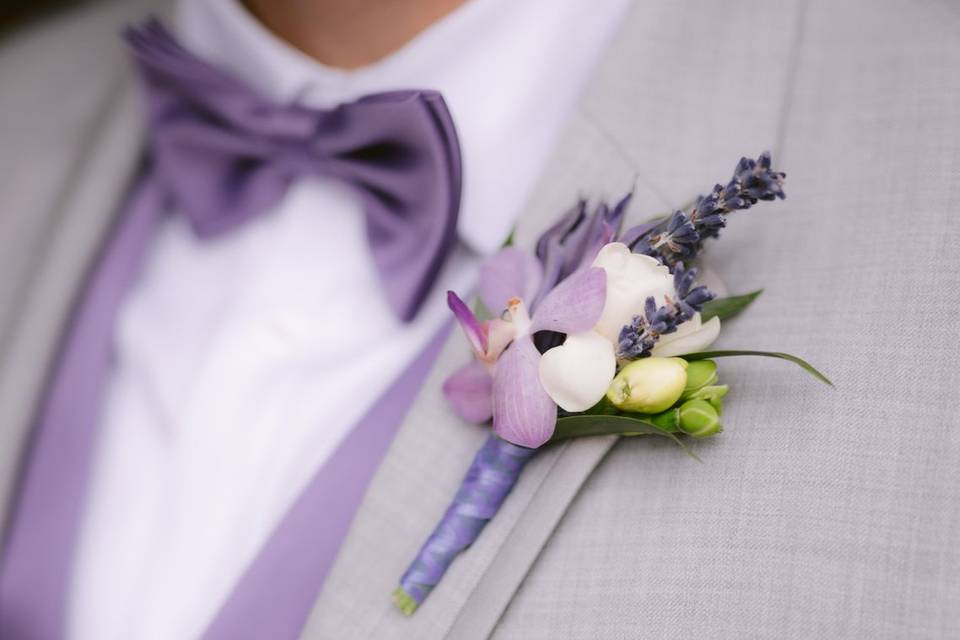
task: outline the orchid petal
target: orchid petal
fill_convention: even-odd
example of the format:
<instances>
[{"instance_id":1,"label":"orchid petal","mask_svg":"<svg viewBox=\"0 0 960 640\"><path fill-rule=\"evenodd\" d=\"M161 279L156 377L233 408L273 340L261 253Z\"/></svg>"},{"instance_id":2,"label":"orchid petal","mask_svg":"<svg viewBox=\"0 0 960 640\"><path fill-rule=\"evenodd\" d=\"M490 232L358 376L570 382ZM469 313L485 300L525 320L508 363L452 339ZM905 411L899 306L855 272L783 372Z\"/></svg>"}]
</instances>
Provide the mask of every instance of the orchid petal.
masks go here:
<instances>
[{"instance_id":1,"label":"orchid petal","mask_svg":"<svg viewBox=\"0 0 960 640\"><path fill-rule=\"evenodd\" d=\"M484 304L492 313L497 314L505 308L509 299L514 297L529 298L535 294L542 279L542 268L539 261L533 256L514 247L507 247L502 250L485 262L480 268L479 295Z\"/></svg>"},{"instance_id":2,"label":"orchid petal","mask_svg":"<svg viewBox=\"0 0 960 640\"><path fill-rule=\"evenodd\" d=\"M586 216L587 200L580 199L570 209L561 216L559 220L546 230L538 240L536 247L536 257L543 263L548 262L548 255L553 248L561 246L564 240L571 231L578 227Z\"/></svg>"},{"instance_id":3,"label":"orchid petal","mask_svg":"<svg viewBox=\"0 0 960 640\"><path fill-rule=\"evenodd\" d=\"M580 267L590 266L597 257L602 248L612 241L616 233L615 228L609 223L602 219L597 236L584 254L581 261Z\"/></svg>"},{"instance_id":4,"label":"orchid petal","mask_svg":"<svg viewBox=\"0 0 960 640\"><path fill-rule=\"evenodd\" d=\"M613 228L615 234L619 234L625 218L627 209L634 196L634 187L619 200L610 211L606 217L605 221Z\"/></svg>"},{"instance_id":5,"label":"orchid petal","mask_svg":"<svg viewBox=\"0 0 960 640\"><path fill-rule=\"evenodd\" d=\"M603 247L612 242L621 229L626 210L633 197L633 191L630 191L611 208L604 203L600 204L593 216L591 228L585 238L584 250L582 254L578 268L590 265Z\"/></svg>"},{"instance_id":6,"label":"orchid petal","mask_svg":"<svg viewBox=\"0 0 960 640\"><path fill-rule=\"evenodd\" d=\"M543 300L534 314L531 332L547 330L570 334L583 332L593 327L600 317L604 307L606 296L606 274L602 268L591 267L576 272L558 284Z\"/></svg>"},{"instance_id":7,"label":"orchid petal","mask_svg":"<svg viewBox=\"0 0 960 640\"><path fill-rule=\"evenodd\" d=\"M492 393L492 387L493 379L481 362L472 361L452 374L443 384L443 391L446 398L456 413L465 420L472 423L485 423L491 419L493 406Z\"/></svg>"},{"instance_id":8,"label":"orchid petal","mask_svg":"<svg viewBox=\"0 0 960 640\"><path fill-rule=\"evenodd\" d=\"M567 277L575 272L584 261L584 256L592 245L593 241L601 232L601 227L609 210L605 203L600 202L595 210L591 213L575 228L564 238L563 243L568 250L566 255L567 259L561 274L561 278Z\"/></svg>"},{"instance_id":9,"label":"orchid petal","mask_svg":"<svg viewBox=\"0 0 960 640\"><path fill-rule=\"evenodd\" d=\"M543 263L543 277L539 288L531 303L531 309L536 310L540 303L546 296L557 284L561 280L561 276L565 265L568 261L567 255L568 251L557 238L552 238L547 243L547 250L546 257Z\"/></svg>"},{"instance_id":10,"label":"orchid petal","mask_svg":"<svg viewBox=\"0 0 960 640\"><path fill-rule=\"evenodd\" d=\"M720 331L720 321L719 317L713 317L705 323L701 322L700 314L698 312L692 319L679 325L676 332L661 336L650 354L655 357L670 357L703 351L717 339Z\"/></svg>"},{"instance_id":11,"label":"orchid petal","mask_svg":"<svg viewBox=\"0 0 960 640\"><path fill-rule=\"evenodd\" d=\"M483 360L492 364L500 356L516 335L516 327L513 323L497 318L486 323L486 331L488 342L487 351Z\"/></svg>"},{"instance_id":12,"label":"orchid petal","mask_svg":"<svg viewBox=\"0 0 960 640\"><path fill-rule=\"evenodd\" d=\"M517 445L533 448L539 447L551 438L556 424L557 407L540 383L538 373L539 354L528 335L514 341L511 347L506 350L498 362L493 382L493 429L500 437Z\"/></svg>"},{"instance_id":13,"label":"orchid petal","mask_svg":"<svg viewBox=\"0 0 960 640\"><path fill-rule=\"evenodd\" d=\"M447 298L448 305L463 330L475 353L479 356L483 356L487 350L487 336L482 326L468 306L452 291L448 291Z\"/></svg>"},{"instance_id":14,"label":"orchid petal","mask_svg":"<svg viewBox=\"0 0 960 640\"><path fill-rule=\"evenodd\" d=\"M604 337L593 331L569 335L563 345L553 348L544 353L539 364L539 379L549 396L563 409L570 412L582 412L593 406L604 397L616 372L616 358L613 345Z\"/></svg>"}]
</instances>

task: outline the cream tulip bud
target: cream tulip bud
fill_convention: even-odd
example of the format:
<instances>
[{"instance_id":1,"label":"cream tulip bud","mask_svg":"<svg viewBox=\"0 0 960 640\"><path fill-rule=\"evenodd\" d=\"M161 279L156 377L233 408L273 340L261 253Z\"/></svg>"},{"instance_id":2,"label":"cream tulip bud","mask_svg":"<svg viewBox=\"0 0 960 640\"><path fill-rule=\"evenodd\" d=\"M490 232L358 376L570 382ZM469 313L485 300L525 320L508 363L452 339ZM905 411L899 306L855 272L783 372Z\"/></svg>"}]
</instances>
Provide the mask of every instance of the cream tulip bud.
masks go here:
<instances>
[{"instance_id":1,"label":"cream tulip bud","mask_svg":"<svg viewBox=\"0 0 960 640\"><path fill-rule=\"evenodd\" d=\"M682 396L687 380L687 362L678 358L664 358L648 357L629 363L617 374L608 388L606 396L611 403L618 408L625 411L649 414L657 414L671 407Z\"/></svg>"}]
</instances>

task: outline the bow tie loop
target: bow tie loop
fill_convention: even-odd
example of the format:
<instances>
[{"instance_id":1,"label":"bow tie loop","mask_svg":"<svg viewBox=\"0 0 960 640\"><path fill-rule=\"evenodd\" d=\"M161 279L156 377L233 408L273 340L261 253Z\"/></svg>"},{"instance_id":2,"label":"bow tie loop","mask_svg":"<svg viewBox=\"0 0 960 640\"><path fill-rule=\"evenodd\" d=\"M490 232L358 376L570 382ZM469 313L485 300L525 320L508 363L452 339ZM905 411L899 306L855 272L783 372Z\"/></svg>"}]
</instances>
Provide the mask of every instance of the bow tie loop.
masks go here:
<instances>
[{"instance_id":1,"label":"bow tie loop","mask_svg":"<svg viewBox=\"0 0 960 640\"><path fill-rule=\"evenodd\" d=\"M279 204L293 180L306 176L328 176L347 182L364 204L368 241L389 302L401 320L411 321L430 290L453 245L461 192L461 165L459 145L452 119L441 95L432 91L396 91L374 94L327 110L276 104L232 76L209 65L184 49L155 19L140 27L127 29L126 38L142 72L147 95L151 147L156 177L202 238L222 233Z\"/></svg>"}]
</instances>

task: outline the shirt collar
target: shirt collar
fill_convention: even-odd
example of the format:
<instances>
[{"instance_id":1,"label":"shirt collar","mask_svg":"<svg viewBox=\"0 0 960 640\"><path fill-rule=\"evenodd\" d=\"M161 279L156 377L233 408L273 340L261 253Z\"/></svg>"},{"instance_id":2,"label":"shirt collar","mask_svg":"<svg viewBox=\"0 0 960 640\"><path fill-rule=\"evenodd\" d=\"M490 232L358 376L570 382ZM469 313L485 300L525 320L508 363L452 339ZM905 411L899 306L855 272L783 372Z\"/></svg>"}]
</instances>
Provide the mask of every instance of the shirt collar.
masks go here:
<instances>
[{"instance_id":1,"label":"shirt collar","mask_svg":"<svg viewBox=\"0 0 960 640\"><path fill-rule=\"evenodd\" d=\"M329 107L378 91L415 88L439 90L450 107L462 147L464 172L463 196L457 235L472 249L484 255L496 251L510 233L597 58L631 0L598 0L589 4L573 0L471 0L419 34L395 53L369 66L349 71L324 66L271 33L236 0L178 0L176 26L184 44L206 59L225 68L265 94L282 102L297 101L313 107Z\"/></svg>"}]
</instances>

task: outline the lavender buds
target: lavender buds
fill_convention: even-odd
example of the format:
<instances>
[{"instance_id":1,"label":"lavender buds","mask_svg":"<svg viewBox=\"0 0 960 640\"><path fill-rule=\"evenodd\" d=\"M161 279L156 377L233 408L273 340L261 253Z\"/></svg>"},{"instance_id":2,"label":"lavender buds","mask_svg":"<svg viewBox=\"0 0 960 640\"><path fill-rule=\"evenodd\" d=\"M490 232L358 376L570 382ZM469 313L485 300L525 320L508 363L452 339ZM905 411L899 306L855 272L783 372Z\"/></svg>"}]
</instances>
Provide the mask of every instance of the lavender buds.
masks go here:
<instances>
[{"instance_id":1,"label":"lavender buds","mask_svg":"<svg viewBox=\"0 0 960 640\"><path fill-rule=\"evenodd\" d=\"M715 238L726 224L726 214L732 211L748 209L759 201L786 198L782 187L786 174L771 170L771 154L765 151L755 160L745 157L740 160L731 179L725 186L718 184L706 195L698 197L692 210L688 213L678 211L631 244L633 250L659 259L668 266L683 260L688 261L696 257L706 239Z\"/></svg>"},{"instance_id":2,"label":"lavender buds","mask_svg":"<svg viewBox=\"0 0 960 640\"><path fill-rule=\"evenodd\" d=\"M653 297L647 298L643 315L634 316L633 321L620 331L617 353L618 360L634 360L649 356L661 335L675 332L680 324L692 318L714 295L702 285L691 289L698 272L696 268L686 269L681 261L674 266L673 274L677 300L667 297L666 304L658 308Z\"/></svg>"}]
</instances>

